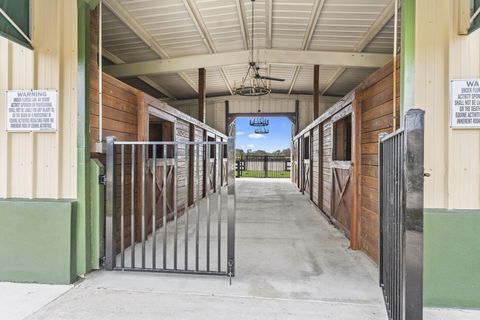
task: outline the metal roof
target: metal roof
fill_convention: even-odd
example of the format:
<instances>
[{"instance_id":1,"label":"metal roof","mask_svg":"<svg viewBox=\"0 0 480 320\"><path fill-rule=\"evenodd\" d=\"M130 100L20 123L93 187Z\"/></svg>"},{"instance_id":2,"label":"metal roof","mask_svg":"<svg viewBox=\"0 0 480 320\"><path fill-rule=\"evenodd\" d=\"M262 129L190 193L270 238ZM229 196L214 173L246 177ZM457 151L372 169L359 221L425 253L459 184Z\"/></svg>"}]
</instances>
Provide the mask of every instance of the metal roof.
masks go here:
<instances>
[{"instance_id":1,"label":"metal roof","mask_svg":"<svg viewBox=\"0 0 480 320\"><path fill-rule=\"evenodd\" d=\"M221 53L236 52L249 49L251 41L251 2L247 0L104 0L103 15L103 46L106 52L105 57L115 63L129 63L161 59ZM319 51L391 53L393 44L393 0L255 0L255 23L254 48ZM272 82L273 93L311 94L313 85L313 64L287 64L268 61L259 61L265 69L261 71L274 77L285 78L286 82ZM323 65L320 60L320 87L324 95L343 96L376 69ZM164 89L163 95L178 99L187 99L196 97L197 70L180 70L176 73L149 75L150 85L154 84L157 90ZM236 83L240 83L248 67L242 60L235 64L207 68L207 96L228 95ZM138 80L125 80L138 87Z\"/></svg>"}]
</instances>

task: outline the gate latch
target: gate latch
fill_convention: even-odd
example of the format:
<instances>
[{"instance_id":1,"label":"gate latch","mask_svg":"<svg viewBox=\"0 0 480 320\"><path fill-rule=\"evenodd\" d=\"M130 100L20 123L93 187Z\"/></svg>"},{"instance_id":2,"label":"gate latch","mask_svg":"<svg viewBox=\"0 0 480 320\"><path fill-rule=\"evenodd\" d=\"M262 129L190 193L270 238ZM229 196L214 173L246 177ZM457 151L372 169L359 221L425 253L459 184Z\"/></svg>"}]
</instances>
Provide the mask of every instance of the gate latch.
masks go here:
<instances>
[{"instance_id":1,"label":"gate latch","mask_svg":"<svg viewBox=\"0 0 480 320\"><path fill-rule=\"evenodd\" d=\"M106 175L100 175L99 178L99 184L104 185L106 185Z\"/></svg>"},{"instance_id":2,"label":"gate latch","mask_svg":"<svg viewBox=\"0 0 480 320\"><path fill-rule=\"evenodd\" d=\"M231 258L228 262L228 274L227 274L229 278L229 283L231 287L232 284L233 268L233 261Z\"/></svg>"}]
</instances>

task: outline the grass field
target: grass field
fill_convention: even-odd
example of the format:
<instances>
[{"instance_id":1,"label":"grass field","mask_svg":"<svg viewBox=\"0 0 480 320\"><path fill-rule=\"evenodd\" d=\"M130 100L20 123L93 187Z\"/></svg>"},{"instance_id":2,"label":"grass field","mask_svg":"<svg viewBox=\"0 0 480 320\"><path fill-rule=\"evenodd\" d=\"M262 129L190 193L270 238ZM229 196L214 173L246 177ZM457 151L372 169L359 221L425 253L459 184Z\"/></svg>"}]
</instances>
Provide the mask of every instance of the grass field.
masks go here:
<instances>
[{"instance_id":1,"label":"grass field","mask_svg":"<svg viewBox=\"0 0 480 320\"><path fill-rule=\"evenodd\" d=\"M267 178L290 178L290 172L288 171L268 171L267 174ZM240 178L244 177L257 178L264 178L265 176L265 172L263 171L242 171Z\"/></svg>"}]
</instances>

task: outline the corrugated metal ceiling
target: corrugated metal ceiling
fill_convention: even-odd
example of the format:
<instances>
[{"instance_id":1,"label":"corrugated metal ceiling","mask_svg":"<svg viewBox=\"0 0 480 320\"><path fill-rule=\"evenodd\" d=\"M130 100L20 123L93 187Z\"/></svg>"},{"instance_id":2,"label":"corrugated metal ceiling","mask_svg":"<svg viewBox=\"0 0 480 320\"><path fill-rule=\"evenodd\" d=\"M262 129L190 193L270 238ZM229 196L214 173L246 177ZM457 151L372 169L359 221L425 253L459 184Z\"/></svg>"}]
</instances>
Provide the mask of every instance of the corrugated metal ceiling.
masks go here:
<instances>
[{"instance_id":1,"label":"corrugated metal ceiling","mask_svg":"<svg viewBox=\"0 0 480 320\"><path fill-rule=\"evenodd\" d=\"M140 25L154 43L170 57L177 57L211 53L245 50L250 45L251 35L251 1L245 0L107 0L121 6L129 16ZM255 0L255 48L264 48L301 50L304 43L307 50L343 51L352 52L392 0ZM104 5L103 14L104 48L125 62L133 62L151 60L161 58L159 54L153 50L113 12ZM270 76L284 78L286 82L272 82L273 92L299 94L312 93L313 65L302 65L298 71L298 75L294 81L296 65L269 64ZM328 88L324 95L344 95L374 70L371 69L351 68L346 70L337 77L334 76L338 68L328 66L320 66L320 88ZM222 68L207 68L207 94L211 96L226 95L230 93L228 88L240 83L245 74L247 65L233 65ZM178 99L194 98L197 94L191 85L197 83L197 70L192 70L179 74L165 74L148 77L170 92ZM384 27L365 48L365 52L388 53L392 52L393 34L393 12ZM315 7L322 3L322 7L312 31L311 40L306 42L310 21L315 21ZM262 65L267 68L265 61L261 61Z\"/></svg>"}]
</instances>

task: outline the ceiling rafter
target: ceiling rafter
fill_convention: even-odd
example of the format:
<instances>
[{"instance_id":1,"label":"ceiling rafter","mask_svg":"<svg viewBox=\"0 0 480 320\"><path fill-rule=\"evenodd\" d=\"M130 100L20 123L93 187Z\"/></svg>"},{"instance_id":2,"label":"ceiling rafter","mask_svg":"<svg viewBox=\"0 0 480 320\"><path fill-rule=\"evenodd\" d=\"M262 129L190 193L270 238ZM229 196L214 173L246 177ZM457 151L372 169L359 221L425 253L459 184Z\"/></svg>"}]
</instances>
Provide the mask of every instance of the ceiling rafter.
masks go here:
<instances>
[{"instance_id":1,"label":"ceiling rafter","mask_svg":"<svg viewBox=\"0 0 480 320\"><path fill-rule=\"evenodd\" d=\"M162 59L108 66L104 67L105 71L116 77L128 77L142 75L146 75L168 73L190 70L195 70L199 68L211 68L234 65L240 65L248 63L250 58L250 50L188 56L168 59ZM267 61L272 64L295 65L313 65L318 64L328 66L362 67L369 68L378 68L388 63L391 59L391 54L323 51L280 50L270 49L258 49L257 52L260 61Z\"/></svg>"},{"instance_id":2,"label":"ceiling rafter","mask_svg":"<svg viewBox=\"0 0 480 320\"><path fill-rule=\"evenodd\" d=\"M189 14L201 36L207 48L211 54L217 53L217 51L213 40L197 7L195 3L191 0L183 0L185 6ZM219 67L219 71L227 87L231 94L233 94L233 90L227 73L223 67Z\"/></svg>"},{"instance_id":3,"label":"ceiling rafter","mask_svg":"<svg viewBox=\"0 0 480 320\"><path fill-rule=\"evenodd\" d=\"M273 16L273 7L272 0L265 0L265 9L266 17L265 15L266 27L266 48L271 50L272 46L272 36Z\"/></svg>"},{"instance_id":4,"label":"ceiling rafter","mask_svg":"<svg viewBox=\"0 0 480 320\"><path fill-rule=\"evenodd\" d=\"M152 50L162 59L169 59L170 57L168 54L144 28L124 9L122 5L119 4L117 0L103 0L103 4L107 6L129 29L133 32ZM178 72L178 74L194 91L198 93L198 86L190 79L188 75L183 72Z\"/></svg>"},{"instance_id":5,"label":"ceiling rafter","mask_svg":"<svg viewBox=\"0 0 480 320\"><path fill-rule=\"evenodd\" d=\"M167 97L172 99L176 99L176 97L166 89L161 86L153 80L150 78L146 76L138 76L137 78ZM103 56L113 63L116 64L124 64L125 62L117 56L109 51L105 49L102 49Z\"/></svg>"},{"instance_id":6,"label":"ceiling rafter","mask_svg":"<svg viewBox=\"0 0 480 320\"><path fill-rule=\"evenodd\" d=\"M240 24L241 32L243 40L244 49L247 50L249 49L249 36L247 28L247 21L245 11L245 5L243 0L235 0L236 4L237 12Z\"/></svg>"},{"instance_id":7,"label":"ceiling rafter","mask_svg":"<svg viewBox=\"0 0 480 320\"><path fill-rule=\"evenodd\" d=\"M392 0L384 9L379 16L367 31L364 36L360 39L353 49L354 52L363 52L365 49L371 42L381 31L393 17L395 12L395 0ZM322 95L324 95L340 77L346 70L347 68L343 67L339 67L335 72L322 90Z\"/></svg>"},{"instance_id":8,"label":"ceiling rafter","mask_svg":"<svg viewBox=\"0 0 480 320\"><path fill-rule=\"evenodd\" d=\"M323 10L326 0L316 0L313 11L312 12L304 37L302 44L301 50L308 50L309 47L320 16ZM292 92L301 69L301 65L297 65L293 73L291 85L288 92L290 94Z\"/></svg>"}]
</instances>

